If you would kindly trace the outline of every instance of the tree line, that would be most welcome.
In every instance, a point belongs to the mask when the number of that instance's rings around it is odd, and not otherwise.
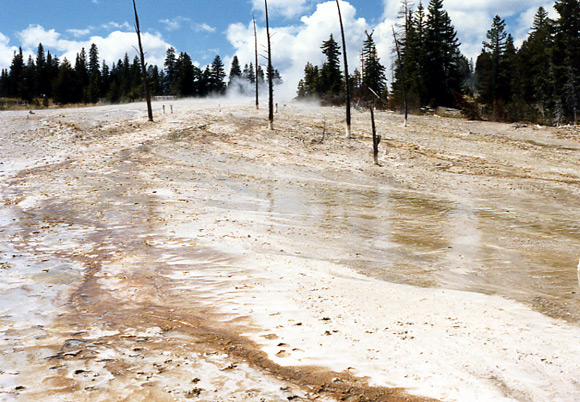
[[[485,113],[495,119],[500,120],[518,121],[522,120],[553,124],[577,123],[580,97],[580,2],[576,0],[559,0],[554,4],[559,17],[553,20],[549,18],[546,10],[541,6],[535,15],[533,24],[530,34],[519,49],[515,48],[512,36],[505,29],[505,21],[497,15],[493,20],[481,53],[477,59],[474,75],[474,81],[479,100],[485,105]]]
[[[96,103],[100,102],[115,103],[140,100],[144,98],[140,61],[136,55],[131,61],[128,55],[109,66],[105,61],[100,62],[98,47],[93,43],[87,53],[84,48],[76,55],[74,65],[65,58],[61,61],[39,44],[36,57],[30,56],[25,60],[22,49],[15,53],[9,68],[0,72],[0,97],[18,99],[47,106],[52,102],[61,105],[80,103]],[[152,96],[202,97],[225,94],[228,89],[240,93],[251,93],[250,89],[257,81],[260,89],[265,89],[265,75],[260,65],[257,70],[252,63],[246,64],[242,71],[237,55],[233,59],[228,81],[223,61],[217,54],[212,63],[202,69],[194,65],[190,56],[184,52],[177,54],[172,46],[167,50],[163,69],[153,64],[146,68]],[[274,83],[279,84],[283,82],[277,69],[273,71]]]
[[[516,49],[513,38],[505,29],[505,21],[498,16],[494,18],[475,64],[461,53],[456,31],[448,14],[444,9],[442,0],[429,0],[426,10],[420,1],[416,9],[408,0],[403,0],[399,17],[401,22],[394,37],[398,49],[390,90],[387,85],[384,66],[380,62],[371,32],[367,32],[360,52],[361,64],[350,76],[351,95],[357,102],[380,99],[379,105],[395,109],[402,108],[404,104],[411,109],[434,108],[440,106],[461,108],[469,118],[485,118],[501,121],[527,121],[548,124],[577,123],[580,104],[580,2],[576,0],[557,0],[554,7],[559,16],[552,21],[543,7],[538,8],[530,33],[520,49]],[[302,99],[317,98],[325,104],[341,104],[345,100],[344,77],[340,69],[341,48],[331,35],[320,47],[326,59],[320,67],[307,62],[297,89],[297,96]]]

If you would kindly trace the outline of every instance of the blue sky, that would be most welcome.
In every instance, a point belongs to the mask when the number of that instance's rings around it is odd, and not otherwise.
[[[131,0],[2,0],[3,10],[0,14],[0,68],[8,68],[15,50],[20,46],[27,55],[35,52],[40,41],[52,54],[72,60],[82,47],[88,48],[92,42],[97,43],[101,58],[111,64],[127,53],[134,58],[135,38]],[[258,24],[261,49],[265,42],[263,0],[161,1],[137,0],[148,60],[152,64],[162,65],[167,47],[172,46],[189,54],[196,64],[204,66],[210,63],[218,53],[225,62],[227,70],[234,54],[238,55],[243,65],[253,60],[253,30],[250,17],[254,11]],[[297,0],[269,0],[273,45],[274,63],[288,84],[288,95],[293,94],[306,62],[321,63],[320,43],[332,33],[338,38],[339,34],[335,1]],[[449,12],[462,44],[462,51],[469,57],[477,57],[493,16],[498,14],[508,22],[508,29],[519,44],[525,37],[537,8],[543,6],[552,13],[554,1],[538,0],[444,0],[445,9]],[[365,30],[375,30],[374,36],[383,64],[390,66],[392,42],[391,25],[395,23],[400,0],[351,0],[341,1],[352,65],[356,66]]]

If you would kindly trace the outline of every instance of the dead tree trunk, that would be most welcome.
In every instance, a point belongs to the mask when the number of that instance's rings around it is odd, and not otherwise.
[[[265,11],[266,23],[267,41],[268,59],[267,76],[268,74],[269,106],[269,129],[273,130],[274,116],[273,90],[273,73],[271,53],[271,39],[269,29],[269,24],[268,9],[267,0],[265,0]]]
[[[399,44],[394,27],[392,27],[394,40],[397,54],[397,62],[400,70],[403,95],[404,107],[404,127],[407,127],[408,113],[408,107],[406,89],[404,69],[402,62],[400,51]]]
[[[375,165],[380,166],[378,159],[378,155],[379,149],[378,147],[381,140],[381,136],[376,134],[376,128],[374,114],[375,103],[373,102],[374,103],[369,103],[370,112],[371,116],[372,129],[373,147],[373,156]]]
[[[341,31],[342,39],[344,61],[345,77],[346,103],[346,137],[351,139],[351,115],[350,92],[350,81],[348,69],[347,53],[345,36],[341,12],[339,2],[339,0],[336,1],[338,12]]]
[[[257,32],[255,18],[253,14],[254,37],[255,35],[255,90],[255,95],[256,109],[259,109],[259,92],[258,71],[258,45]]]
[[[140,58],[140,64],[141,66],[143,83],[145,94],[148,112],[148,120],[153,122],[153,115],[152,108],[150,91],[149,86],[149,79],[145,61],[145,58],[142,44],[140,27],[138,15],[135,0],[133,0],[134,9],[135,17],[135,29],[138,37],[138,41]]]
[[[374,95],[375,99],[373,102],[368,103],[370,111],[372,128],[373,150],[373,155],[374,161],[376,165],[381,166],[378,161],[378,147],[381,140],[381,136],[376,134],[376,128],[374,115],[374,111],[376,107],[376,101],[381,99],[379,95],[371,88],[367,87],[370,92]]]

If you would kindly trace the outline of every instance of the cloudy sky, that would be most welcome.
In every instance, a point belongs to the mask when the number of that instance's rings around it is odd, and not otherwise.
[[[111,64],[128,53],[132,59],[135,55],[136,37],[133,28],[133,10],[131,0],[2,0],[4,10],[0,14],[0,68],[9,68],[14,53],[20,46],[26,54],[35,53],[39,43],[59,57],[65,57],[74,62],[75,55],[84,47],[88,50],[92,42],[97,44],[102,59]],[[215,0],[203,2],[168,0],[161,1],[137,0],[148,62],[162,66],[167,47],[172,46],[179,52],[187,52],[198,66],[206,66],[218,54],[223,58],[227,71],[233,55],[237,54],[242,65],[253,60],[253,37],[252,12],[256,16],[261,53],[264,54],[265,37],[264,0]],[[287,96],[293,95],[307,60],[317,64],[323,62],[319,44],[332,33],[339,39],[339,28],[335,1],[297,0],[268,0],[273,38],[273,60],[286,82],[286,88],[280,92]],[[445,9],[449,12],[466,56],[476,59],[494,14],[505,19],[517,45],[526,37],[538,7],[543,6],[553,15],[553,0],[444,0]],[[341,2],[351,66],[356,67],[365,30],[375,30],[374,37],[383,63],[389,67],[391,63],[392,35],[391,27],[395,22],[401,0],[351,0]],[[425,7],[429,0],[423,0]]]

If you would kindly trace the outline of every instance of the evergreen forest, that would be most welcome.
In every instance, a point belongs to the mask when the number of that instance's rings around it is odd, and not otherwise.
[[[373,32],[367,32],[360,53],[360,65],[349,78],[354,103],[381,100],[378,104],[385,108],[402,109],[405,102],[409,109],[417,111],[433,109],[441,106],[461,109],[467,117],[474,119],[484,118],[499,121],[526,121],[547,124],[577,123],[580,98],[580,2],[576,0],[559,0],[554,3],[558,18],[550,19],[546,10],[541,6],[537,11],[529,35],[518,50],[515,46],[512,35],[506,31],[506,21],[497,15],[492,21],[482,44],[482,50],[475,63],[462,55],[456,31],[448,14],[444,9],[442,0],[430,0],[426,9],[420,2],[415,9],[408,0],[403,0],[400,15],[401,22],[394,34],[398,48],[395,58],[393,78],[389,89],[385,73],[385,67],[381,64],[373,38]],[[344,76],[340,69],[340,46],[331,35],[320,47],[326,59],[320,67],[307,63],[297,89],[298,98],[316,98],[327,104],[341,104],[344,100]]]
[[[31,56],[25,61],[21,49],[14,55],[10,68],[2,70],[0,77],[0,98],[21,100],[33,104],[47,106],[52,102],[59,105],[84,103],[85,104],[129,102],[144,99],[140,61],[136,55],[131,61],[128,55],[109,66],[105,61],[101,63],[97,46],[92,44],[88,53],[83,49],[76,56],[74,65],[66,59],[60,60],[39,44],[35,58]],[[162,69],[154,65],[147,68],[148,75],[152,96],[201,97],[225,94],[229,87],[239,93],[255,91],[255,84],[257,79],[260,92],[266,88],[265,75],[261,66],[255,67],[251,63],[241,68],[238,58],[234,56],[228,76],[221,58],[218,54],[211,64],[202,69],[194,65],[190,56],[186,53],[176,54],[175,48],[169,48],[166,53],[165,63]],[[275,85],[283,83],[278,70],[273,70],[273,77]]]

